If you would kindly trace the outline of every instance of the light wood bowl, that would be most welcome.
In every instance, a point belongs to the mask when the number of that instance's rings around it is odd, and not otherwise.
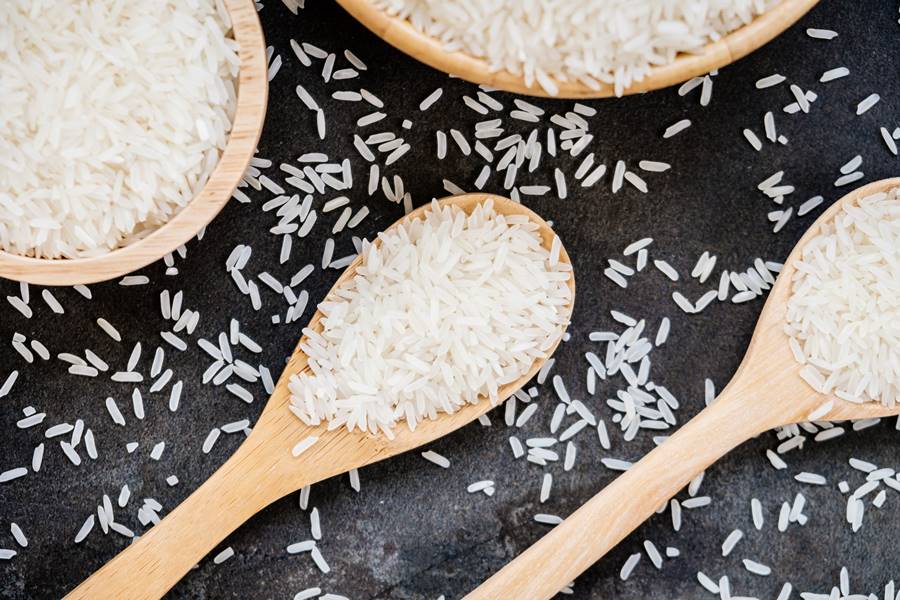
[[[188,241],[216,216],[229,200],[254,154],[262,128],[266,109],[268,86],[264,38],[253,0],[224,0],[225,5],[231,17],[234,36],[239,45],[240,61],[236,110],[228,141],[217,165],[207,182],[196,196],[172,219],[143,239],[96,257],[69,259],[41,259],[20,256],[0,251],[0,277],[42,285],[69,285],[93,283],[114,278],[141,268],[163,257]]]
[[[486,61],[463,52],[445,52],[440,41],[416,30],[407,20],[391,16],[375,6],[371,0],[336,0],[344,9],[374,33],[393,46],[424,63],[434,68],[471,82],[515,93],[536,96],[550,97],[536,82],[530,87],[525,84],[524,78],[506,71],[491,71]],[[625,95],[660,89],[678,84],[734,62],[765,44],[793,24],[816,4],[819,0],[783,0],[782,2],[747,25],[708,45],[700,53],[680,55],[672,64],[655,68],[641,81],[633,84],[624,90]],[[613,86],[605,83],[595,90],[579,82],[555,80],[559,88],[558,98],[594,98],[615,96]]]

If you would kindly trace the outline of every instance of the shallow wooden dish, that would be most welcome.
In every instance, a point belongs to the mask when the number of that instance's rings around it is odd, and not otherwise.
[[[432,67],[471,82],[515,93],[546,97],[550,97],[536,82],[529,88],[523,78],[506,71],[491,71],[486,61],[463,52],[445,52],[440,42],[419,32],[406,20],[389,16],[373,4],[372,0],[336,0],[342,7],[374,33],[393,46]],[[665,88],[730,64],[762,46],[793,24],[816,4],[819,0],[782,0],[782,2],[747,25],[708,45],[698,54],[681,54],[672,64],[652,69],[647,77],[624,90],[625,95]],[[581,83],[556,81],[559,88],[558,98],[594,98],[615,96],[612,85],[604,84],[598,89],[592,89]]]
[[[236,111],[228,141],[218,164],[204,187],[175,217],[145,238],[97,257],[73,259],[41,259],[25,257],[0,251],[0,276],[41,285],[70,285],[91,283],[111,279],[141,268],[163,257],[188,241],[213,219],[226,204],[253,156],[262,129],[266,108],[268,87],[264,37],[253,0],[223,0],[232,20],[233,34],[239,45],[240,62]]]

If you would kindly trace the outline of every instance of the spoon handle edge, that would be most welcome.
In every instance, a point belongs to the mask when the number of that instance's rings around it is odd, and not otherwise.
[[[272,472],[279,457],[268,449],[262,436],[251,435],[214,474],[165,517],[99,569],[66,596],[66,600],[139,599],[159,599],[218,544],[254,514],[289,491],[272,483]]]
[[[539,540],[466,596],[464,600],[496,600],[510,598],[521,600],[548,600],[604,555],[639,526],[695,477],[727,452],[759,433],[759,420],[748,418],[745,410],[748,398],[745,394],[728,393],[727,388],[718,399],[681,428],[667,440],[626,471]]]

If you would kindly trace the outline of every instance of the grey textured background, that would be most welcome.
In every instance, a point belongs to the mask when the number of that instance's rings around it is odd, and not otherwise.
[[[682,98],[673,89],[622,99],[589,102],[600,112],[591,120],[594,153],[611,169],[616,161],[661,160],[674,165],[666,174],[645,174],[651,192],[644,196],[628,185],[612,195],[609,174],[591,189],[578,188],[572,176],[580,160],[560,156],[517,183],[551,183],[554,165],[569,176],[569,198],[527,198],[529,205],[555,224],[577,267],[578,293],[571,340],[558,350],[557,368],[574,397],[585,398],[583,353],[592,347],[587,332],[610,327],[613,307],[655,324],[665,315],[673,320],[671,341],[653,354],[653,378],[681,398],[680,423],[702,407],[705,376],[722,388],[736,368],[763,303],[715,304],[699,315],[683,315],[670,299],[674,288],[695,299],[707,288],[685,277],[704,249],[720,256],[717,268],[746,269],[755,256],[781,261],[821,208],[774,235],[765,214],[776,207],[755,190],[757,183],[780,168],[797,191],[787,202],[793,205],[819,193],[830,203],[845,192],[832,187],[842,163],[861,153],[866,182],[897,174],[899,164],[881,142],[877,127],[900,125],[897,2],[825,0],[797,25],[763,49],[718,74],[710,106],[699,107],[698,90]],[[0,471],[30,464],[32,450],[50,424],[82,418],[95,432],[101,457],[74,468],[51,440],[42,471],[0,486],[0,547],[15,548],[7,523],[19,522],[32,543],[11,561],[0,562],[0,596],[7,598],[58,598],[128,544],[124,538],[95,532],[75,547],[74,534],[105,492],[114,498],[124,482],[134,491],[129,509],[117,509],[120,521],[140,531],[135,515],[140,498],[154,497],[169,511],[214,471],[237,446],[242,435],[223,436],[209,456],[199,450],[211,427],[260,413],[265,393],[255,386],[256,403],[247,407],[224,390],[198,382],[210,359],[196,347],[196,337],[214,338],[234,316],[265,349],[258,360],[277,373],[298,337],[300,326],[272,326],[269,317],[287,306],[264,289],[265,307],[256,313],[224,273],[225,258],[239,242],[254,247],[247,275],[266,270],[286,281],[302,264],[320,262],[321,246],[337,214],[324,215],[310,237],[296,244],[290,264],[277,265],[280,239],[267,233],[276,218],[258,207],[270,195],[254,193],[251,206],[232,202],[177,264],[180,274],[169,278],[160,263],[141,271],[152,279],[149,286],[94,285],[91,303],[71,290],[55,291],[67,314],[54,316],[31,288],[36,317],[28,321],[4,303],[0,315],[0,382],[15,368],[21,373],[12,393],[0,401]],[[615,431],[612,450],[603,453],[589,429],[578,437],[579,458],[571,473],[553,464],[554,488],[546,505],[537,503],[542,468],[512,459],[501,414],[494,412],[492,427],[470,426],[431,446],[454,462],[445,472],[412,453],[362,470],[362,494],[353,493],[345,476],[314,485],[310,503],[321,511],[324,536],[320,546],[333,571],[322,576],[307,556],[287,556],[284,546],[309,537],[309,523],[294,494],[270,506],[227,539],[237,555],[219,567],[206,560],[170,593],[171,598],[286,598],[311,585],[352,598],[457,599],[547,531],[531,519],[537,511],[567,515],[615,477],[598,458],[637,459],[653,445],[646,432],[629,444]],[[762,455],[777,442],[769,433],[737,449],[709,471],[701,492],[713,497],[713,506],[688,512],[681,533],[672,532],[668,514],[653,518],[577,581],[574,598],[704,598],[694,573],[730,574],[734,594],[773,598],[787,579],[799,590],[828,592],[845,564],[856,592],[874,592],[900,573],[898,499],[892,494],[882,510],[869,509],[862,531],[851,535],[836,483],[845,478],[857,486],[863,478],[846,467],[850,455],[896,468],[898,440],[893,421],[788,455],[789,470],[775,473]],[[415,149],[386,171],[401,174],[417,205],[443,194],[442,177],[470,189],[482,162],[452,149],[444,161],[434,159],[434,130],[455,127],[469,134],[479,117],[460,102],[475,87],[422,66],[378,40],[331,2],[313,2],[295,18],[276,0],[268,0],[261,16],[268,40],[286,63],[271,86],[269,110],[259,154],[280,164],[312,150],[354,162],[353,206],[368,205],[373,213],[353,234],[371,236],[401,215],[400,207],[364,193],[368,166],[351,147],[355,120],[372,108],[330,100],[333,90],[367,88],[384,100],[389,118],[365,131],[398,130],[406,116],[415,124],[405,135]],[[166,346],[167,364],[185,384],[181,409],[173,414],[165,407],[169,391],[145,396],[147,419],[114,427],[102,403],[111,394],[126,412],[132,387],[102,379],[76,379],[57,359],[28,366],[8,344],[15,331],[44,342],[54,354],[91,348],[122,369],[135,340],[145,340],[141,369],[147,371],[164,324],[158,308],[158,292],[184,290],[186,307],[201,311],[200,325],[185,354]],[[623,291],[601,276],[606,259],[645,234],[655,238],[650,257],[669,260],[684,276],[676,286],[650,268]],[[304,69],[289,50],[292,37],[338,53],[348,47],[370,66],[358,80],[324,84],[316,68]],[[619,581],[619,568],[644,539],[680,548],[681,555],[656,572],[645,557],[630,580]],[[820,96],[809,115],[785,115],[780,108],[793,100],[786,84],[758,92],[753,82],[776,71]],[[803,489],[810,523],[779,535],[774,528],[778,505]],[[762,135],[762,114],[770,108],[789,143],[752,151],[740,134],[745,126]],[[301,82],[323,105],[329,124],[326,141],[316,139],[313,119],[293,92]],[[518,436],[546,433],[554,400],[550,387],[540,391],[544,405]],[[321,298],[339,273],[317,269],[305,284],[313,299]],[[14,426],[28,404],[49,415],[43,426],[21,431]],[[750,525],[749,498],[763,499],[769,520],[761,533]],[[720,543],[735,526],[748,534],[731,557],[720,557]],[[817,489],[795,483],[791,475],[804,470],[825,474],[830,485]],[[771,577],[750,576],[739,564],[745,556],[774,566]],[[495,497],[466,494],[467,484],[486,477],[497,481]],[[116,345],[93,324],[100,315],[114,322],[126,339]],[[585,401],[611,425],[603,400],[616,389],[608,384]],[[824,69],[847,65],[852,76],[826,85],[817,82]],[[666,125],[688,117],[695,125],[670,140],[660,139]],[[841,35],[830,43],[808,38],[805,27],[835,28]],[[428,113],[418,112],[418,102],[440,85],[445,97]],[[855,117],[855,104],[874,91],[882,101],[864,116]],[[536,101],[550,112],[570,110],[571,101]],[[167,449],[159,463],[147,458],[154,443],[165,440]],[[335,257],[352,251],[349,234],[340,235]],[[18,293],[18,285],[0,281],[0,297]],[[505,118],[510,131],[527,131],[531,126]],[[485,190],[503,192],[495,174]],[[141,444],[132,456],[123,447],[131,440]],[[182,482],[171,488],[163,480],[172,473]],[[508,107],[511,96],[495,94]]]

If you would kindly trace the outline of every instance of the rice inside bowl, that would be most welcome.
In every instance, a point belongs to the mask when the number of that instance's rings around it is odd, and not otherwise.
[[[524,79],[529,88],[536,83],[551,96],[558,93],[557,81],[576,81],[597,90],[601,83],[613,85],[617,96],[626,88],[644,79],[652,68],[669,64],[681,53],[696,53],[706,45],[745,25],[778,4],[779,0],[590,0],[375,0],[376,5],[390,15],[408,20],[418,31],[441,42],[447,52],[462,51],[487,61],[492,71],[505,70]]]
[[[148,235],[166,222],[193,199],[212,173],[226,144],[235,110],[239,59],[228,13],[216,0],[162,0],[153,3],[106,0],[11,0],[0,7],[0,140],[0,251],[39,258],[75,258],[101,255]]]

